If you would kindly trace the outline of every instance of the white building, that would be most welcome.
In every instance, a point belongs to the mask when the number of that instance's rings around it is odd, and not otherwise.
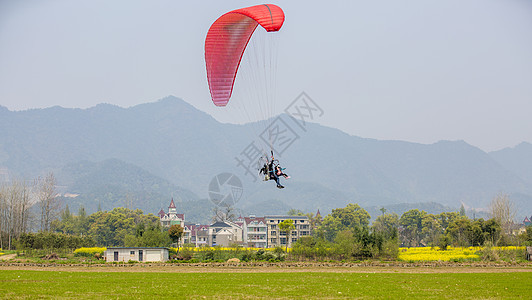
[[[130,261],[147,262],[163,262],[169,260],[169,248],[138,247],[109,247],[104,253],[104,255],[106,262],[126,262]]]
[[[267,230],[268,228],[264,217],[257,217],[254,215],[250,215],[250,217],[246,217],[244,218],[240,217],[237,221],[242,220],[243,226],[243,239],[244,243],[247,247],[260,248],[266,248],[268,240],[267,237]]]
[[[268,248],[272,248],[278,246],[290,246],[294,243],[301,237],[310,236],[310,224],[309,220],[307,216],[264,216],[267,227],[267,232]],[[295,228],[291,233],[289,237],[287,237],[286,232],[281,232],[279,228],[278,224],[287,219],[293,220]]]
[[[209,225],[191,224],[187,224],[189,225],[185,225],[183,243],[188,244],[193,244],[197,247],[206,246],[208,245],[209,235]]]
[[[210,225],[208,231],[208,237],[207,246],[220,246],[227,247],[234,244],[243,244],[243,232],[242,227],[237,224],[230,221],[226,221],[222,222],[216,222]]]
[[[164,227],[169,227],[173,225],[179,225],[184,228],[185,219],[185,215],[183,214],[178,214],[177,211],[175,204],[172,197],[170,204],[168,208],[168,214],[167,212],[166,214],[162,208],[158,214],[159,218],[160,216],[161,225]]]

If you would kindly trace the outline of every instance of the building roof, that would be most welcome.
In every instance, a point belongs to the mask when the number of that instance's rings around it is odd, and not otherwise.
[[[216,222],[210,225],[210,227],[231,227],[230,225],[224,222],[223,222],[217,221],[219,222]]]
[[[167,250],[170,248],[164,247],[107,247],[107,250],[112,249],[167,249]]]
[[[176,208],[173,198],[172,197],[171,202],[169,206],[169,208]]]
[[[261,222],[265,223],[265,217],[252,217],[254,218],[249,217],[245,217],[244,219],[246,224],[251,224],[249,223],[257,221],[255,222],[259,223]]]
[[[529,217],[525,217],[524,221],[522,222],[526,223],[530,223],[531,221],[527,218]]]
[[[192,236],[196,236],[196,232],[203,231],[203,230],[207,230],[209,227],[209,225],[202,225],[191,224],[184,226],[187,227],[190,232],[191,237]]]
[[[296,216],[278,215],[269,215],[271,216],[266,216],[263,218],[268,219],[284,219],[301,220],[306,220],[309,218],[306,216]]]
[[[162,208],[159,213],[157,215],[161,218],[166,214]]]

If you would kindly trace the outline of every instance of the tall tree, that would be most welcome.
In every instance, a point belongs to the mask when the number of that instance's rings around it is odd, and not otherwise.
[[[183,227],[177,224],[171,225],[168,231],[168,234],[172,240],[172,242],[178,244],[179,246],[179,242],[184,232],[184,231]]]
[[[459,218],[459,213],[455,212],[443,212],[437,215],[436,215],[443,230],[445,230],[451,222],[452,222],[458,218]]]
[[[291,233],[295,228],[294,221],[291,219],[287,219],[279,223],[279,228],[280,232],[284,232],[286,235],[287,242],[286,244],[286,248],[287,250],[290,244],[291,246]]]
[[[330,241],[334,240],[337,233],[344,230],[348,229],[353,232],[357,232],[357,229],[363,228],[367,228],[369,224],[370,216],[368,212],[357,204],[350,203],[344,208],[333,209],[331,213],[324,218],[317,231],[319,235]]]
[[[31,205],[30,200],[30,187],[22,180],[13,180],[11,183],[0,186],[0,247],[5,247],[6,244],[8,249],[11,249],[13,239],[17,239],[22,233],[26,233],[29,229],[30,225],[30,209]]]
[[[399,222],[402,227],[401,235],[401,239],[404,244],[408,246],[419,246],[422,238],[422,221],[424,217],[427,213],[424,211],[419,211],[418,209],[414,209],[406,212],[400,218]]]
[[[229,221],[233,222],[236,220],[236,216],[234,211],[234,207],[229,205],[230,206],[215,206],[213,209],[213,219],[212,217],[213,222],[222,222]]]
[[[389,214],[384,214],[376,218],[371,227],[374,232],[378,233],[383,234],[384,237],[389,238],[396,238],[398,234],[397,233],[397,228],[399,224],[399,216],[394,213]]]
[[[84,207],[82,206],[80,206],[78,210],[78,213],[76,223],[76,233],[81,235],[86,234],[86,233],[88,230],[88,221],[86,212]]]
[[[461,216],[465,217],[466,215],[466,211],[464,205],[462,204],[460,208],[460,213],[459,211],[460,216]]]
[[[384,215],[387,210],[383,207],[381,207],[380,211],[382,212],[382,216],[384,216]]]
[[[440,243],[440,239],[444,231],[437,216],[432,214],[425,214],[422,218],[422,228],[421,233],[423,238],[431,247],[435,247]]]
[[[447,234],[451,239],[455,245],[463,247],[470,246],[471,244],[471,239],[472,227],[471,220],[466,217],[462,217],[457,219],[450,223],[446,230]]]
[[[302,211],[298,209],[292,209],[294,208],[290,209],[287,213],[288,216],[301,216],[305,215]]]
[[[61,204],[56,191],[56,181],[55,177],[53,173],[49,173],[44,177],[39,177],[37,181],[37,198],[40,208],[41,215],[40,218],[40,229],[45,232],[50,231],[52,221],[57,218],[59,213]]]
[[[490,206],[490,211],[491,217],[495,219],[500,225],[502,229],[502,234],[508,236],[512,234],[512,227],[516,213],[514,203],[510,199],[508,195],[501,193],[492,199]]]

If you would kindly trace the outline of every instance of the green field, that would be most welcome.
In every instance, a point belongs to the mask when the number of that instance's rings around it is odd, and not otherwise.
[[[215,273],[164,273],[142,272],[72,272],[50,271],[0,270],[0,297],[6,299],[29,298],[172,298],[314,298],[452,298],[484,299],[489,298],[530,298],[532,294],[532,272],[491,273],[370,273],[307,272]]]

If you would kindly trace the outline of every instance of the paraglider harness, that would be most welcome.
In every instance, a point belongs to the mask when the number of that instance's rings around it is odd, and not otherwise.
[[[276,167],[279,165],[279,161],[274,159],[272,154],[272,159],[271,161],[266,158],[266,162],[264,162],[262,167],[259,172],[259,174],[264,174],[264,181],[273,180],[275,180],[276,176],[275,171]]]

